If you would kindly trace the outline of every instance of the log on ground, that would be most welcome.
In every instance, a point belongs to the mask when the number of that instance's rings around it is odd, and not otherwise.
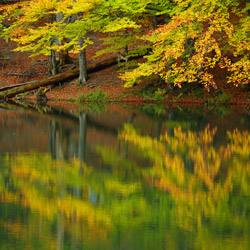
[[[76,69],[66,73],[63,73],[53,76],[40,80],[35,81],[31,83],[30,83],[20,86],[4,91],[0,92],[0,99],[9,98],[13,97],[18,94],[23,93],[30,91],[31,91],[40,87],[46,86],[59,82],[63,82],[75,78],[79,72],[79,71],[80,70]]]

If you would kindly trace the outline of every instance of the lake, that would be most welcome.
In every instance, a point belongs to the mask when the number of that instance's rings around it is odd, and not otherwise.
[[[80,249],[144,249],[198,249],[240,249],[249,249],[250,245],[250,115],[244,107],[239,110],[231,110],[221,106],[213,110],[199,107],[165,107],[161,105],[145,104],[144,106],[104,105],[91,104],[77,111],[52,108],[32,107],[25,109],[17,105],[1,105],[0,114],[0,250],[23,249],[54,249],[58,250],[67,249],[73,250]]]

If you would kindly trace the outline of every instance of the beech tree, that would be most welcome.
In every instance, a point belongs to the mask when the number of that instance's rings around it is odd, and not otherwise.
[[[11,38],[19,44],[18,51],[31,51],[33,55],[42,54],[48,55],[55,51],[68,51],[81,54],[79,62],[81,67],[79,82],[86,82],[86,67],[85,48],[92,42],[88,37],[88,31],[97,31],[109,34],[104,41],[109,47],[97,53],[97,55],[108,52],[117,52],[129,57],[129,48],[135,47],[140,50],[150,46],[152,51],[149,55],[145,56],[146,62],[139,64],[139,68],[126,72],[122,77],[126,82],[126,86],[131,86],[136,82],[144,78],[155,77],[163,79],[167,84],[181,87],[183,83],[201,82],[208,90],[212,87],[216,88],[213,72],[222,68],[226,68],[228,72],[228,82],[236,85],[243,84],[249,84],[250,74],[250,60],[249,56],[250,44],[250,37],[249,33],[250,27],[250,5],[249,1],[237,0],[134,0],[46,0],[36,1],[32,0],[25,2],[17,3],[9,7],[3,7],[5,11],[1,18],[6,17],[12,18],[11,27],[4,29],[3,35],[7,38]],[[168,17],[167,23],[158,26],[145,29],[153,17],[164,15]],[[60,19],[49,22],[46,21],[51,15],[62,15]],[[66,22],[72,15],[78,15],[78,19],[73,22]],[[66,43],[56,44],[56,41],[62,41],[66,39],[70,41]],[[142,36],[142,30],[147,31],[146,35]]]
[[[209,90],[210,86],[216,88],[216,84],[212,73],[212,69],[226,68],[231,73],[228,77],[228,82],[236,84],[249,84],[250,78],[250,60],[249,56],[250,44],[249,28],[250,22],[248,13],[250,4],[245,1],[235,0],[172,0],[176,4],[173,10],[170,22],[149,33],[145,39],[153,44],[153,50],[151,54],[144,57],[148,60],[141,64],[137,69],[126,73],[122,78],[127,81],[126,86],[131,86],[140,79],[155,76],[160,76],[168,84],[172,83],[180,87],[184,83],[200,82]]]
[[[72,52],[79,52],[84,57],[84,50],[86,46],[90,41],[86,35],[88,30],[98,31],[111,34],[104,42],[113,45],[100,53],[115,51],[116,52],[123,49],[128,53],[128,47],[136,44],[138,38],[137,34],[131,32],[140,30],[142,22],[145,25],[149,16],[162,14],[168,12],[169,1],[158,0],[154,1],[150,0],[145,0],[141,1],[137,0],[130,1],[126,0],[64,0],[60,1],[56,0],[51,1],[47,0],[37,1],[32,0],[25,2],[19,3],[6,7],[4,15],[12,19],[12,26],[5,30],[4,36],[17,42],[19,46],[16,50],[23,51],[31,51],[34,56],[40,54],[50,55],[53,72],[57,71],[55,67],[55,51],[61,52],[68,49]],[[67,20],[74,15],[78,15],[77,20],[72,23]],[[70,43],[60,43],[64,39],[70,39]],[[80,62],[86,60],[81,57]]]
[[[27,51],[32,52],[32,57],[40,54],[49,55],[52,74],[58,73],[55,56],[57,51],[59,55],[68,50],[73,53],[79,53],[79,64],[80,68],[79,83],[85,83],[87,79],[86,66],[86,53],[85,48],[91,42],[87,35],[87,31],[100,31],[113,33],[117,31],[125,32],[127,28],[134,28],[139,27],[131,18],[133,15],[128,16],[131,10],[142,13],[141,9],[144,9],[145,3],[141,4],[139,0],[127,5],[127,0],[111,0],[107,1],[101,0],[65,0],[61,1],[55,0],[52,1],[48,0],[36,1],[31,0],[26,2],[20,3],[6,7],[4,16],[12,19],[12,24],[9,28],[5,29],[3,34],[7,39],[11,39],[18,43],[17,51]],[[116,41],[115,45],[120,44],[120,47],[132,40],[131,36],[126,35],[126,38],[122,44]],[[73,22],[68,21],[73,16],[77,16]],[[66,43],[62,43],[63,40],[70,40]]]
[[[91,27],[90,19],[86,18],[84,14],[89,12],[102,0],[74,0],[76,1],[68,0],[59,1],[55,0],[51,1],[49,0],[35,1],[31,0],[26,2],[17,3],[13,5],[5,7],[3,17],[11,19],[12,25],[8,28],[4,29],[3,36],[7,39],[11,39],[18,43],[17,51],[28,51],[32,53],[32,57],[41,54],[50,56],[53,67],[54,74],[56,73],[55,62],[55,54],[56,50],[60,55],[60,52],[68,50],[73,53],[82,52],[91,41],[86,37],[86,33]],[[78,17],[80,18],[73,23],[67,22],[69,17],[83,13]],[[66,43],[58,42],[56,41],[70,40]],[[77,42],[81,40],[81,44]],[[82,66],[86,67],[86,63]],[[86,72],[86,68],[82,70]]]

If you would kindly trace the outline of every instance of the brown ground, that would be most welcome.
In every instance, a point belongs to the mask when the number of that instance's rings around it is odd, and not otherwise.
[[[107,93],[108,101],[114,102],[131,102],[135,103],[142,102],[148,102],[152,101],[152,98],[146,98],[136,92],[146,85],[146,82],[138,84],[132,88],[124,88],[124,83],[120,78],[119,80],[118,66],[116,65],[95,73],[89,74],[89,77],[87,86],[78,86],[77,83],[78,79],[65,83],[61,86],[52,88],[46,94],[49,101],[55,104],[62,101],[71,100],[75,99],[83,94],[100,90]],[[3,41],[0,45],[0,64],[1,68],[0,73],[0,88],[5,86],[33,80],[48,77],[47,62],[47,57],[43,56],[30,58],[28,53],[12,52],[11,51],[14,47],[12,43],[6,44]],[[193,85],[176,91],[172,94],[168,94],[164,101],[167,103],[174,103],[194,105],[206,104],[208,99],[212,97],[210,93],[202,91],[202,87]],[[249,92],[240,87],[236,88],[236,87],[227,85],[225,77],[225,72],[217,71],[216,74],[216,81],[218,88],[223,90],[230,98],[224,104],[249,106]],[[110,57],[112,55],[106,55],[96,58],[93,57],[96,51],[99,50],[102,45],[95,35],[93,35],[94,44],[87,48],[87,52],[88,64],[98,61],[102,61]],[[34,91],[27,96],[30,100],[35,98]],[[67,71],[74,65],[68,65],[62,70]],[[218,95],[215,100],[219,98]]]

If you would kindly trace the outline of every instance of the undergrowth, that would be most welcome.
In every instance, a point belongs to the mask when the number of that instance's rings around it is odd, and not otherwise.
[[[99,88],[99,89],[96,90],[98,91],[91,91],[87,93],[84,93],[77,98],[77,102],[86,101],[106,101],[110,99],[110,98],[108,93],[103,91]]]
[[[207,104],[210,105],[219,105],[229,103],[231,103],[231,99],[233,95],[225,93],[223,89],[220,89],[213,94],[212,95],[213,97],[212,98],[207,100]]]
[[[163,100],[167,97],[166,94],[166,90],[161,88],[153,87],[151,87],[147,85],[146,85],[141,88],[137,90],[131,92],[134,96],[138,95],[142,97],[146,100],[155,101],[165,101]]]

